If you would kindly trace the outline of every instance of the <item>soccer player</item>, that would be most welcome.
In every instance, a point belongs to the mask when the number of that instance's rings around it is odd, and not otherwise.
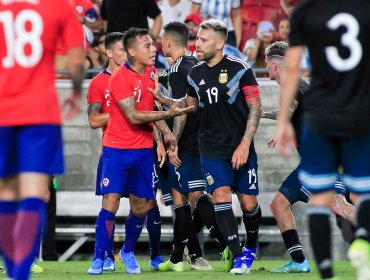
[[[185,103],[181,100],[175,101],[168,111],[154,111],[154,96],[149,90],[159,88],[155,81],[156,71],[153,66],[155,61],[156,49],[151,38],[145,29],[132,28],[125,33],[123,40],[123,46],[127,55],[127,61],[110,77],[109,88],[112,99],[112,107],[109,113],[108,127],[104,134],[103,140],[101,186],[104,191],[109,189],[109,193],[116,193],[124,196],[128,196],[131,210],[125,224],[126,234],[124,247],[120,251],[120,256],[125,264],[127,273],[132,274],[142,273],[137,263],[134,254],[134,249],[143,227],[147,212],[149,200],[154,200],[154,193],[152,188],[153,154],[153,128],[151,122],[155,122],[157,127],[163,135],[170,154],[177,153],[177,142],[162,119],[169,118],[189,112],[194,107],[180,108]]]
[[[270,205],[270,209],[276,220],[282,235],[286,247],[293,260],[287,264],[281,267],[272,269],[271,272],[276,273],[305,273],[310,272],[309,264],[304,255],[302,247],[299,238],[297,228],[294,217],[291,211],[291,206],[299,201],[306,203],[309,201],[310,193],[298,180],[298,176],[297,169],[294,169],[283,182]],[[287,43],[278,41],[272,44],[265,49],[265,58],[266,66],[270,79],[276,81],[279,85],[281,82],[281,73],[284,68],[285,60],[285,53],[288,47]],[[308,85],[304,80],[300,78],[298,88],[295,97],[295,101],[291,109],[292,117],[292,121],[295,131],[299,134],[302,121],[302,107],[301,102]],[[262,118],[277,119],[278,109],[277,110],[262,112]],[[273,138],[268,141],[268,146],[272,148],[275,146],[275,139]],[[299,148],[297,147],[298,153]]]
[[[370,220],[368,216],[370,209],[370,166],[369,162],[370,120],[369,116],[370,100],[370,82],[369,78],[370,42],[367,35],[370,24],[368,13],[370,9],[370,2],[363,0],[352,1],[338,0],[336,1],[304,1],[297,6],[293,13],[291,21],[290,46],[286,54],[286,64],[282,84],[281,106],[278,119],[277,144],[284,156],[289,156],[289,152],[295,145],[294,131],[291,124],[289,111],[294,99],[298,82],[300,59],[306,44],[310,53],[312,65],[312,80],[304,100],[304,121],[300,140],[301,154],[301,162],[299,177],[304,186],[311,191],[310,207],[308,213],[312,247],[320,274],[323,279],[335,279],[332,266],[331,245],[331,230],[329,221],[330,209],[333,193],[333,186],[338,177],[338,166],[343,165],[342,181],[353,193],[358,206],[358,229],[355,235],[356,239],[351,245],[348,255],[358,270],[358,279],[370,279]]]
[[[64,169],[61,128],[61,113],[54,83],[54,74],[55,42],[61,38],[68,49],[68,66],[73,85],[73,94],[66,100],[69,110],[65,117],[74,117],[79,111],[81,83],[84,76],[83,63],[84,59],[83,42],[83,35],[73,9],[67,0],[43,1],[26,0],[18,1],[2,1],[0,3],[0,99],[0,225],[0,250],[4,258],[8,277],[14,279],[28,279],[31,265],[40,247],[41,232],[45,218],[45,201],[48,196],[48,188],[50,175],[63,173]]]
[[[193,67],[189,75],[188,80],[191,86],[186,101],[190,104],[198,104],[202,111],[200,122],[200,133],[199,138],[201,162],[208,186],[207,191],[212,194],[215,204],[215,218],[219,229],[234,257],[233,267],[230,272],[234,274],[245,274],[249,272],[256,255],[259,228],[261,220],[261,210],[256,197],[258,193],[257,167],[257,157],[254,147],[253,138],[258,126],[261,114],[260,94],[256,80],[250,67],[241,60],[231,56],[223,55],[223,50],[227,37],[227,28],[223,23],[217,20],[210,20],[202,23],[198,32],[196,43],[197,57],[201,62]],[[243,221],[245,225],[247,234],[247,241],[242,251],[239,244],[238,228],[232,208],[231,190],[236,191],[243,211]],[[160,96],[155,97],[159,100],[164,98]]]
[[[176,166],[171,165],[169,168],[168,183],[172,188],[172,195],[174,206],[175,217],[174,224],[174,237],[173,242],[174,248],[170,258],[167,262],[159,265],[159,270],[164,271],[172,270],[179,271],[183,271],[183,264],[182,259],[185,246],[190,237],[194,234],[194,229],[192,225],[192,218],[190,202],[194,211],[197,211],[202,221],[210,231],[210,234],[218,237],[222,244],[221,252],[225,249],[226,245],[218,229],[215,225],[214,204],[210,197],[205,193],[206,187],[206,182],[203,175],[200,162],[198,136],[200,115],[200,111],[190,115],[184,115],[174,118],[173,134],[178,142],[179,155],[178,156],[181,162],[175,163]],[[174,62],[168,73],[168,86],[170,90],[171,97],[177,99],[184,98],[189,90],[189,86],[187,77],[191,69],[197,62],[195,57],[186,55],[188,42],[189,30],[185,24],[180,22],[171,22],[163,27],[162,43],[164,55],[171,58]],[[195,256],[191,257],[190,268],[196,270],[212,270],[212,268],[202,256],[202,252],[199,245],[199,249]]]

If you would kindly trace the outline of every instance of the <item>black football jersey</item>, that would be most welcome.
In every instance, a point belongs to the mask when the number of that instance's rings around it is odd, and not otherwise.
[[[301,125],[303,120],[303,111],[302,104],[305,93],[308,87],[308,86],[307,82],[302,79],[299,79],[298,90],[297,88],[296,98],[298,105],[292,116],[292,123],[296,133],[296,138],[298,144],[299,142],[301,129]]]
[[[312,67],[312,79],[308,90],[303,102],[304,117],[316,130],[330,136],[346,137],[360,135],[370,132],[370,32],[370,0],[327,0],[323,1],[313,0],[307,0],[300,3],[294,11],[291,20],[290,47],[306,45],[309,50]]]
[[[194,56],[183,56],[178,58],[170,68],[170,69],[160,75],[159,79],[161,91],[164,95],[170,98],[179,99],[185,96],[189,91],[190,85],[188,84],[187,77],[190,71],[197,62]],[[187,114],[187,120],[178,144],[179,150],[179,154],[187,154],[195,156],[199,156],[199,145],[198,136],[199,130],[200,110],[192,114]],[[172,131],[173,125],[173,119],[168,123]]]
[[[235,150],[240,143],[246,129],[246,125],[249,111],[242,89],[248,85],[258,85],[255,77],[249,65],[236,57],[225,55],[221,61],[213,67],[209,67],[206,63],[202,62],[193,67],[188,77],[189,84],[193,87],[188,94],[199,99],[199,106],[202,110],[200,124],[200,155],[226,160],[230,160]],[[252,142],[250,149],[255,149]]]

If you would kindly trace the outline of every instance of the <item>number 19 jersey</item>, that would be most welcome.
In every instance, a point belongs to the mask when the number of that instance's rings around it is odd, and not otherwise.
[[[64,45],[68,48],[83,46],[83,34],[80,24],[77,19],[74,11],[68,0],[0,0],[0,126],[11,126],[41,124],[59,124],[61,120],[59,104],[54,83],[55,72],[54,67],[54,58],[57,40],[62,40]]]
[[[312,63],[312,78],[311,83],[303,102],[304,119],[317,130],[325,135],[344,137],[362,135],[370,131],[370,38],[369,34],[370,26],[370,2],[366,0],[327,0],[323,1],[309,0],[299,4],[294,11],[291,20],[290,47],[307,45]]]

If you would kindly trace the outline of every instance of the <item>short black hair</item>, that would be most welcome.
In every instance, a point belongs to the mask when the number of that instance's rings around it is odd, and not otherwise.
[[[286,42],[282,41],[277,41],[267,47],[265,51],[266,58],[275,57],[279,57],[284,58],[285,56],[286,50],[288,49],[288,45]]]
[[[216,32],[221,34],[225,41],[227,40],[228,31],[226,26],[222,21],[214,19],[210,19],[201,23],[200,28],[203,29],[208,30],[212,30]]]
[[[164,33],[169,34],[177,45],[180,46],[187,48],[189,36],[189,30],[186,24],[177,21],[173,21],[168,23],[163,27]]]
[[[139,28],[135,27],[131,27],[131,28],[127,30],[124,34],[123,39],[123,46],[126,52],[129,49],[136,40],[137,35],[138,36],[140,36],[149,35],[149,31],[146,29]]]
[[[108,33],[105,37],[105,48],[108,49],[112,46],[111,45],[119,41],[122,41],[124,34],[121,32],[110,32],[112,33]]]

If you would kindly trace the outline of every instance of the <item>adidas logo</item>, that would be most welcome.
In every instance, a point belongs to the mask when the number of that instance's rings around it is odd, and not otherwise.
[[[255,189],[256,189],[256,188],[255,184],[252,184],[249,188],[250,190]]]
[[[202,79],[199,84],[200,85],[204,85],[205,83],[206,82]]]

